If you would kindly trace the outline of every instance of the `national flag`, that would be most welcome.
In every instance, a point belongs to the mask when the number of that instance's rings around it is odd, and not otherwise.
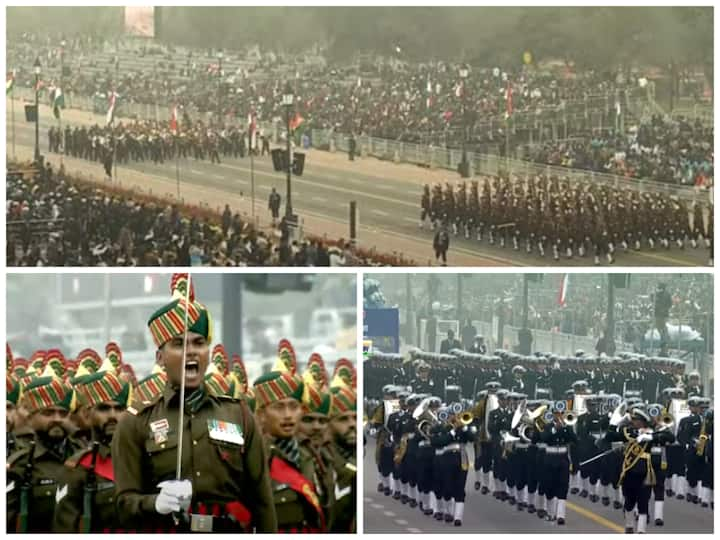
[[[6,85],[6,95],[10,94],[13,90],[15,85],[15,76],[14,72],[12,72],[7,74]]]
[[[304,122],[304,118],[301,116],[299,112],[296,112],[293,118],[290,122],[290,128],[293,132],[294,131]]]
[[[558,298],[558,304],[561,306],[565,306],[566,302],[569,278],[569,274],[564,274],[561,280],[559,293]]]
[[[427,94],[426,103],[426,108],[430,109],[433,103],[432,94],[432,84],[429,78],[428,77],[426,89]]]
[[[463,84],[465,83],[458,83],[455,87],[455,94],[457,98],[461,98],[463,95],[464,91]]]
[[[117,94],[113,91],[110,95],[109,100],[109,105],[108,110],[106,116],[106,125],[111,126],[114,120],[116,101]]]
[[[256,116],[254,111],[248,114],[248,145],[251,150],[255,148],[255,142],[254,138],[257,127]]]
[[[57,119],[60,119],[60,110],[65,108],[65,104],[64,95],[60,87],[55,87],[51,93],[51,99],[53,107],[53,111],[54,115]]]
[[[35,90],[36,92],[40,92],[45,86],[45,82],[39,79],[38,80],[35,86]]]
[[[170,126],[170,128],[173,133],[177,133],[178,129],[178,124],[177,105],[174,105],[171,111]]]
[[[512,115],[513,111],[513,107],[512,94],[513,96],[512,86],[508,78],[507,84],[507,88],[505,93],[506,103],[506,118],[508,118]]]

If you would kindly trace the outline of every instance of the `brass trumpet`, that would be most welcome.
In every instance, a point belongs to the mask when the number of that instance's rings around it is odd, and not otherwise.
[[[578,416],[575,413],[571,412],[566,412],[566,413],[562,415],[562,420],[563,424],[570,427],[575,426],[578,420]]]
[[[463,411],[458,417],[460,424],[465,425],[465,426],[471,424],[474,420],[474,416],[472,412],[468,411]]]

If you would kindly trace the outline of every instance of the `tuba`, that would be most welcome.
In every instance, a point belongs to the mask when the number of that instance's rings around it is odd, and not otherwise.
[[[700,457],[704,455],[706,445],[708,440],[708,436],[706,430],[706,419],[703,417],[701,428],[701,431],[697,440],[696,447],[696,455]]]
[[[491,412],[499,408],[499,400],[496,394],[489,393],[485,399],[484,416],[484,426],[482,432],[483,436],[486,441],[492,439],[488,430],[490,416]]]

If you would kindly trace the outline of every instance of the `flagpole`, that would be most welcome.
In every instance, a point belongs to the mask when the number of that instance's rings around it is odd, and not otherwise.
[[[176,171],[177,193],[178,201],[180,198],[180,181],[179,158],[179,152],[178,135],[176,131],[175,137]]]
[[[13,160],[17,159],[16,158],[15,141],[16,143],[15,132],[15,109],[14,105],[15,101],[15,90],[14,85],[11,91],[11,111],[12,121],[11,125],[12,135],[12,150]]]
[[[250,164],[251,184],[251,188],[252,210],[251,215],[253,220],[253,224],[255,224],[255,190],[254,167],[254,159],[252,149],[250,151]]]

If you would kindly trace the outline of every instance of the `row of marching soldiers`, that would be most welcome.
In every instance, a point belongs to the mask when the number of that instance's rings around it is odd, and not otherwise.
[[[444,227],[468,239],[472,237],[481,242],[485,236],[490,245],[508,246],[544,257],[547,249],[555,259],[592,254],[596,265],[604,258],[613,264],[615,249],[632,250],[663,248],[667,250],[674,244],[682,250],[687,244],[696,247],[704,242],[712,260],[713,218],[713,205],[695,201],[689,209],[684,200],[663,194],[617,188],[599,184],[575,184],[555,177],[513,175],[509,177],[485,177],[481,186],[474,180],[469,187],[463,182],[443,187],[439,184],[424,186],[421,200],[420,229],[428,219],[432,228]]]
[[[104,362],[94,350],[84,350],[75,361],[65,360],[57,349],[35,353],[30,362],[13,357],[8,346],[7,381],[7,530],[18,532],[128,532],[151,533],[174,532],[353,532],[356,528],[356,372],[349,360],[339,359],[331,379],[320,356],[313,353],[302,376],[298,373],[295,352],[287,340],[280,341],[275,368],[249,385],[244,364],[236,355],[231,363],[222,344],[210,349],[213,328],[209,312],[187,290],[187,275],[176,274],[172,280],[173,301],[154,312],[147,324],[157,346],[156,365],[151,375],[136,382],[117,344],[108,344]]]
[[[383,388],[383,403],[370,403],[370,433],[377,436],[376,459],[379,475],[378,491],[419,509],[427,516],[461,527],[463,520],[467,475],[474,464],[474,489],[558,525],[565,525],[568,492],[624,511],[626,532],[646,533],[652,497],[654,525],[663,527],[665,495],[713,508],[713,414],[709,399],[694,395],[685,400],[682,388],[666,388],[662,393],[663,403],[644,403],[638,391],[627,391],[626,395],[591,393],[585,380],[576,381],[569,399],[553,401],[541,389],[535,399],[500,387],[499,382],[488,382],[475,403],[463,399],[445,406],[439,397],[411,393],[404,387],[389,385]]]

